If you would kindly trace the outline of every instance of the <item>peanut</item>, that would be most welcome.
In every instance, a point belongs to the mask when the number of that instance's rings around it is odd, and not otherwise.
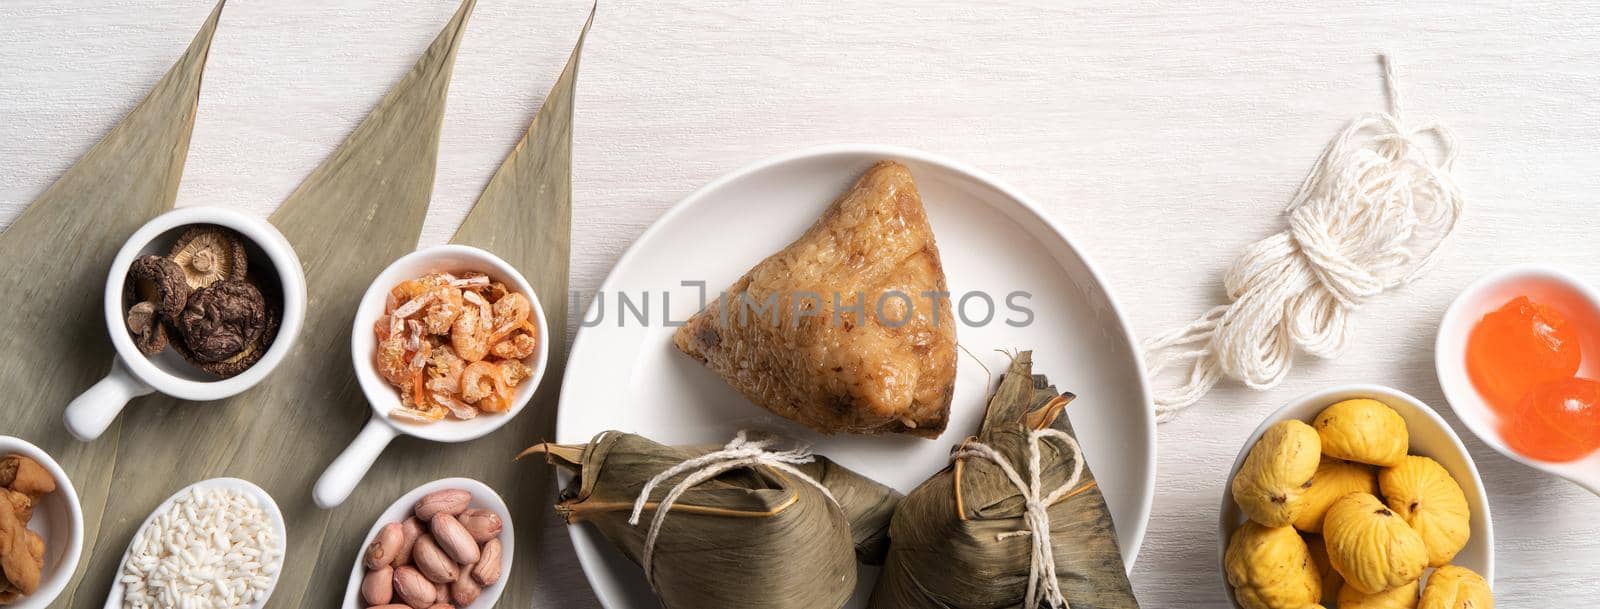
[[[365,566],[369,569],[377,569],[383,566],[393,564],[400,551],[403,540],[402,529],[400,523],[389,523],[382,527],[369,546],[365,556]]]
[[[490,586],[498,582],[501,576],[501,566],[502,546],[500,540],[496,538],[489,541],[482,547],[480,560],[471,568],[471,575],[481,586]]]
[[[393,563],[396,567],[412,564],[412,555],[415,542],[423,532],[423,524],[414,517],[410,517],[401,523],[403,537],[400,549],[395,558]]]
[[[395,569],[393,576],[394,591],[404,603],[414,609],[425,609],[433,604],[437,591],[433,583],[426,579],[417,569],[408,566]]]
[[[415,506],[414,513],[421,522],[429,522],[435,514],[446,513],[454,516],[463,513],[467,508],[472,498],[470,492],[460,489],[443,489],[424,496]]]
[[[393,567],[385,566],[378,569],[369,571],[363,579],[360,589],[362,598],[370,605],[386,605],[393,599],[394,588],[393,583]]]
[[[453,515],[441,513],[434,516],[430,523],[430,529],[437,545],[452,559],[458,564],[470,565],[477,562],[480,557],[479,545],[461,523]]]
[[[462,513],[457,519],[477,543],[481,544],[499,536],[503,529],[503,525],[499,515],[490,510],[482,509],[469,509]]]
[[[471,577],[459,577],[456,581],[451,584],[450,597],[454,604],[464,607],[469,605],[475,601],[481,595],[481,588],[475,580]]]
[[[412,556],[415,567],[420,572],[429,580],[436,583],[448,583],[455,580],[459,574],[458,564],[446,554],[437,544],[431,535],[425,534],[419,538],[414,546]]]

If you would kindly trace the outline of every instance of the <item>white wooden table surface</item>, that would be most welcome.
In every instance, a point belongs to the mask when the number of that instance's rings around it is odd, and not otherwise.
[[[722,173],[755,159],[809,145],[836,142],[896,143],[948,155],[993,172],[1045,204],[1103,270],[1141,336],[1167,329],[1219,302],[1222,269],[1246,243],[1281,229],[1280,209],[1333,131],[1358,112],[1382,109],[1376,48],[1398,57],[1409,110],[1449,122],[1462,140],[1458,175],[1469,194],[1469,214],[1435,273],[1360,310],[1358,340],[1341,361],[1305,361],[1282,387],[1258,395],[1228,385],[1161,431],[1156,507],[1133,581],[1145,607],[1222,607],[1214,521],[1230,459],[1263,415],[1296,394],[1342,382],[1391,384],[1440,408],[1453,423],[1432,371],[1432,333],[1448,300],[1474,277],[1505,264],[1536,261],[1561,265],[1600,283],[1600,247],[1600,7],[1581,2],[1536,7],[1484,2],[1314,2],[1284,6],[1143,2],[1077,7],[1047,0],[991,2],[726,2],[629,0],[601,5],[580,72],[575,134],[573,288],[595,289],[624,248],[673,202]],[[215,37],[179,205],[219,203],[265,216],[320,162],[410,64],[455,8],[450,0],[231,0]],[[0,226],[8,223],[143,95],[183,50],[210,9],[210,0],[0,1]],[[444,242],[537,108],[576,36],[588,3],[480,0],[459,53],[425,243]],[[1567,483],[1538,475],[1467,438],[1493,499],[1500,607],[1584,607],[1600,596],[1600,500]],[[539,550],[541,608],[595,606],[563,534]]]

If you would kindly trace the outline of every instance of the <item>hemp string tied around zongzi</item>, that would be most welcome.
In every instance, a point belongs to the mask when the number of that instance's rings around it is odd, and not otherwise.
[[[675,502],[688,490],[725,472],[737,469],[765,466],[787,473],[816,488],[831,502],[838,506],[838,501],[825,486],[794,466],[815,461],[809,446],[799,446],[786,450],[769,450],[781,440],[775,436],[752,440],[748,431],[742,430],[720,450],[687,460],[656,475],[645,484],[635,502],[628,523],[637,527],[653,491],[657,486],[677,476],[689,473],[658,503],[643,546],[641,565],[647,580],[654,586],[652,564],[654,547],[666,517]]]
[[[1053,551],[1048,507],[1072,493],[1082,477],[1084,469],[1084,461],[1080,447],[1072,436],[1058,429],[1046,428],[1030,431],[1028,436],[1029,478],[1026,482],[1004,456],[988,445],[974,441],[965,442],[951,456],[952,461],[969,458],[984,458],[997,464],[1025,500],[1024,521],[1028,529],[998,534],[998,539],[1026,536],[1031,538],[1031,559],[1025,607],[1037,607],[1041,591],[1048,606],[1057,609],[1071,609],[1060,588]],[[1066,447],[1074,463],[1072,474],[1059,486],[1045,495],[1041,478],[1041,439],[1052,438],[1058,440]]]
[[[1352,310],[1385,290],[1412,282],[1432,266],[1444,240],[1456,227],[1465,202],[1451,174],[1457,143],[1451,131],[1434,121],[1411,124],[1404,119],[1394,63],[1381,54],[1390,111],[1364,114],[1350,122],[1327,146],[1287,207],[1288,230],[1252,243],[1227,271],[1224,283],[1231,304],[1217,306],[1186,326],[1152,338],[1143,347],[1150,378],[1168,367],[1188,366],[1187,380],[1181,385],[1157,391],[1154,399],[1158,420],[1165,423],[1203,397],[1224,376],[1259,391],[1277,385],[1289,373],[1296,346],[1314,356],[1331,359],[1343,352],[1353,331]],[[1437,145],[1435,156],[1421,140],[1428,135]]]

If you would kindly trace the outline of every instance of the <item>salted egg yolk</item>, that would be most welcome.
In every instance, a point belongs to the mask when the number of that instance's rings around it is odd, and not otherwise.
[[[1600,382],[1579,378],[1569,378],[1541,384],[1522,399],[1503,426],[1501,435],[1510,447],[1528,457],[1546,461],[1561,462],[1579,459],[1600,448]]]
[[[1472,330],[1467,343],[1467,372],[1475,387],[1490,406],[1504,415],[1518,408],[1524,397],[1541,384],[1574,377],[1580,365],[1581,355],[1577,333],[1558,312],[1525,296],[1519,296],[1483,318]]]

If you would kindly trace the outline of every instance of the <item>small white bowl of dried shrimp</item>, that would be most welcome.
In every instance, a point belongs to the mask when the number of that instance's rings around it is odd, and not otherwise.
[[[475,439],[498,429],[523,409],[542,380],[548,362],[548,324],[537,296],[525,278],[508,263],[486,250],[462,245],[444,245],[423,249],[398,259],[377,277],[361,301],[353,323],[351,346],[356,376],[373,411],[373,417],[352,443],[326,470],[314,488],[314,500],[325,509],[345,501],[387,444],[401,433],[439,442],[460,442]]]

